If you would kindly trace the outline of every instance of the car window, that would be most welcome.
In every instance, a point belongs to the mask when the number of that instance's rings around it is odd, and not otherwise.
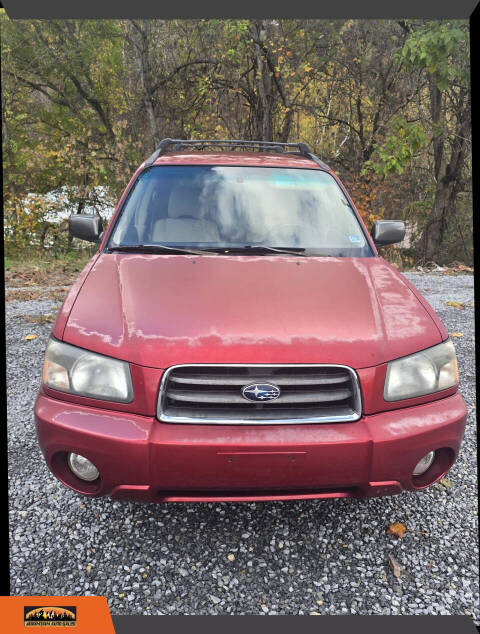
[[[109,241],[109,246],[144,244],[186,245],[200,247],[260,245],[282,248],[302,248],[314,254],[359,257],[373,255],[360,224],[335,179],[328,173],[318,170],[282,168],[233,166],[155,166],[141,174],[123,207]]]

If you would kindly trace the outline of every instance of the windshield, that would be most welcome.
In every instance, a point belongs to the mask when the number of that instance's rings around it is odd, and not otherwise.
[[[274,247],[280,249],[296,249],[317,255],[360,257],[373,255],[356,216],[334,178],[328,173],[318,170],[282,168],[231,166],[183,166],[155,166],[141,174],[129,195],[110,238],[108,247],[135,245],[164,245],[203,248],[237,247]]]

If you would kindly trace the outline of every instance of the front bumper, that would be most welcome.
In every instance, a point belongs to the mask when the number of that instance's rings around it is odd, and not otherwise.
[[[460,393],[422,405],[366,416],[353,423],[251,426],[164,424],[154,418],[72,404],[39,394],[35,407],[35,417],[39,442],[49,468],[65,484],[80,493],[93,496],[108,495],[113,498],[155,502],[168,501],[244,501],[338,497],[368,497],[398,493],[405,489],[421,489],[441,478],[457,457],[466,422],[466,406]],[[66,452],[80,453],[90,459],[99,469],[101,479],[93,483],[82,482],[71,473],[66,464]],[[437,458],[426,474],[414,481],[411,475],[417,462],[432,449],[437,451]]]

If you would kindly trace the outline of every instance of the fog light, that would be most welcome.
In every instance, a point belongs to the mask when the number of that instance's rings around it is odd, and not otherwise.
[[[413,472],[413,476],[419,476],[423,474],[428,470],[431,465],[433,461],[435,456],[435,452],[431,451],[422,458],[417,464]]]
[[[99,476],[99,471],[92,462],[83,456],[75,453],[69,453],[67,459],[68,464],[72,472],[80,479],[90,482],[96,480]]]

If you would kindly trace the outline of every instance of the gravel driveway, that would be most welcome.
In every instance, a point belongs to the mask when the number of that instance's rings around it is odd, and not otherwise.
[[[37,445],[32,412],[50,325],[27,321],[27,317],[55,312],[57,303],[47,299],[7,301],[8,427],[10,486],[11,594],[85,594],[106,595],[113,614],[311,614],[468,614],[480,623],[478,588],[477,470],[476,459],[473,275],[408,274],[410,278],[436,309],[449,332],[463,332],[463,337],[454,339],[459,359],[462,392],[469,410],[466,434],[459,458],[448,475],[452,488],[438,484],[420,493],[408,492],[395,497],[364,500],[343,499],[299,502],[180,504],[155,505],[82,498],[59,483],[48,471]],[[385,528],[398,520],[408,527],[403,540],[385,534]],[[388,562],[389,553],[404,567],[400,580],[394,577]],[[445,305],[448,300],[465,303],[465,310]],[[32,341],[23,340],[31,332],[39,336]]]

